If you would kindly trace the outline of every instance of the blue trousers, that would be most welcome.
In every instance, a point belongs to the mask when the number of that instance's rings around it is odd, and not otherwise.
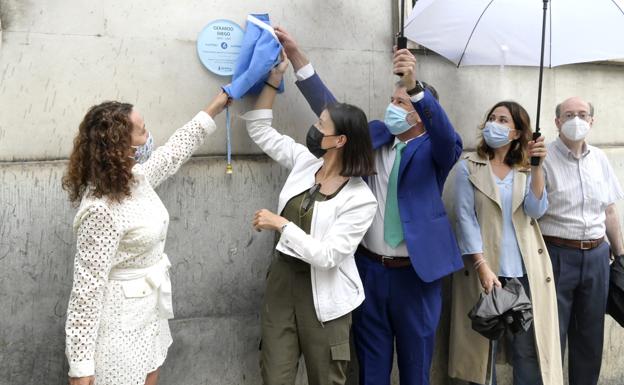
[[[606,242],[591,250],[586,251],[556,246],[547,242],[547,247],[551,258],[556,285],[562,356],[564,354],[567,340],[569,381],[570,385],[597,385],[601,366],[604,334],[604,324],[609,278],[609,247]]]
[[[362,305],[353,312],[353,323],[352,327],[355,347],[359,363],[359,377],[361,385],[389,385],[394,355],[394,346],[396,342],[400,385],[429,385],[429,375],[436,331],[441,311],[441,280],[428,283],[421,280],[411,266],[400,268],[387,268],[363,255],[356,253],[356,261],[363,284],[366,298]]]

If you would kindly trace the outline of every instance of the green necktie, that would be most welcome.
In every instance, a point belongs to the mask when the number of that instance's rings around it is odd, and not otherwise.
[[[402,226],[399,213],[397,194],[398,177],[402,153],[407,143],[398,142],[395,146],[396,155],[389,178],[388,183],[384,219],[384,239],[387,244],[394,248],[398,246],[403,241],[404,237]]]

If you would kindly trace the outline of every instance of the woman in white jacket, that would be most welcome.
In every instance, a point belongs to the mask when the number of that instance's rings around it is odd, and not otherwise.
[[[189,122],[173,134],[166,144],[156,149],[150,157],[152,140],[141,116],[129,103],[105,102],[90,108],[80,125],[63,184],[73,202],[81,202],[73,226],[77,236],[77,249],[74,265],[74,280],[67,311],[66,332],[66,353],[69,363],[69,385],[156,385],[158,377],[158,369],[163,363],[172,340],[167,320],[173,317],[168,269],[171,263],[163,252],[170,215],[153,189],[181,166],[216,128],[213,118],[228,104],[227,94],[221,93]]]
[[[344,384],[346,379],[346,368],[350,360],[349,339],[352,312],[364,299],[363,287],[357,271],[353,254],[372,221],[377,205],[375,198],[361,177],[374,174],[373,154],[366,116],[359,108],[345,104],[336,104],[328,107],[320,116],[318,123],[309,128],[305,147],[291,138],[280,134],[272,126],[272,107],[277,87],[289,62],[286,58],[272,71],[253,111],[245,115],[249,135],[262,150],[283,166],[291,170],[279,197],[277,215],[265,209],[256,212],[253,223],[255,230],[276,230],[276,251],[267,278],[267,286],[261,314],[262,322],[261,371],[264,383],[269,385],[294,384],[299,358],[304,355],[309,385]]]

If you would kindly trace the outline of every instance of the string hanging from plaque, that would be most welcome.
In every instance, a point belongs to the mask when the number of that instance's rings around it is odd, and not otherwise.
[[[230,114],[229,107],[230,106],[226,107],[226,145],[227,157],[226,174],[232,174],[233,170],[231,160],[231,119]]]

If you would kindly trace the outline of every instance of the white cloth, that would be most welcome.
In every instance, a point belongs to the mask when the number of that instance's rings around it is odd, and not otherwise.
[[[624,194],[616,176],[604,152],[597,147],[586,145],[581,157],[577,159],[559,137],[548,145],[548,155],[545,159],[543,165],[549,202],[549,208],[539,221],[541,230],[544,235],[576,240],[583,240],[596,239],[605,235],[606,229],[605,222],[606,218],[605,209],[611,204],[623,198]]]
[[[146,290],[145,294],[133,293],[131,297],[125,295],[122,281],[110,280],[109,273],[129,269],[145,269],[163,260],[165,242],[169,220],[168,212],[153,189],[178,169],[201,144],[206,136],[215,130],[214,121],[204,112],[200,112],[194,119],[174,133],[166,144],[156,149],[145,163],[135,165],[133,172],[134,182],[131,187],[131,195],[120,202],[85,194],[74,221],[74,229],[77,235],[77,251],[74,264],[74,280],[67,311],[66,332],[66,353],[70,366],[69,377],[95,376],[97,385],[132,385],[144,383],[146,374],[161,366],[172,341],[167,319],[159,314],[157,290]]]
[[[330,200],[314,203],[310,235],[291,222],[285,227],[276,246],[278,251],[299,259],[311,265],[311,278],[313,297],[317,318],[322,322],[329,321],[351,312],[364,301],[364,292],[354,259],[354,253],[371,222],[378,203],[361,177],[351,177],[348,182],[336,196]],[[264,152],[281,165],[291,170],[289,175],[280,193],[277,212],[281,213],[286,204],[291,198],[315,185],[315,174],[323,163],[323,159],[318,159],[304,146],[295,142],[292,138],[278,133],[272,126],[272,110],[257,110],[249,112],[242,117],[247,120],[247,129],[251,138]]]

